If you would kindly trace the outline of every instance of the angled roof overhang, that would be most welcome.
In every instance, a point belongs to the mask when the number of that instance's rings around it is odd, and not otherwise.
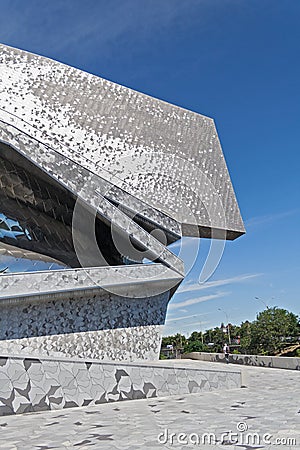
[[[149,258],[159,262],[156,266],[175,272],[176,284],[184,275],[183,262],[168,250],[165,244],[179,239],[181,235],[228,239],[235,239],[245,231],[213,119],[183,109],[49,59],[0,44],[0,139],[3,156],[22,165],[25,172],[27,162],[47,177],[45,182],[52,183],[83,203],[107,224],[113,224],[120,234],[129,236],[134,245],[147,250]],[[157,228],[166,234],[166,241],[151,232]]]

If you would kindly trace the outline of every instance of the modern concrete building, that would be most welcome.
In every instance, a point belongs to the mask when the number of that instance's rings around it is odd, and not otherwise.
[[[157,359],[168,302],[185,275],[183,262],[168,249],[168,245],[185,236],[191,236],[232,240],[244,233],[243,224],[213,120],[51,60],[0,44],[0,273],[0,353],[60,356],[132,361]]]

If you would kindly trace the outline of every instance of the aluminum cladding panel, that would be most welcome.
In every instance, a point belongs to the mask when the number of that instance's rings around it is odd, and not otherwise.
[[[212,119],[178,107],[49,59],[6,46],[0,44],[0,120],[1,110],[22,119],[22,131],[50,146],[67,158],[80,163],[83,167],[109,181],[140,200],[173,218],[181,224],[183,234],[213,237],[233,239],[244,233],[244,227],[214,123]],[[227,231],[227,235],[211,233],[211,229]]]

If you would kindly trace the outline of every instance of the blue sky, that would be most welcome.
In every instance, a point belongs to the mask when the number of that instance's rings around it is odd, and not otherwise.
[[[233,324],[248,319],[253,320],[257,312],[264,308],[263,303],[288,308],[299,315],[300,242],[299,237],[300,207],[299,202],[300,180],[300,125],[300,2],[293,0],[127,0],[100,1],[54,0],[47,2],[28,0],[1,0],[0,35],[1,42],[53,58],[148,94],[214,118],[247,230],[247,234],[236,241],[227,243],[221,262],[208,283],[199,286],[198,279],[209,242],[201,241],[199,258],[170,305],[165,333],[186,332],[218,325],[228,317]],[[184,239],[185,252],[188,258],[195,245],[194,239]]]

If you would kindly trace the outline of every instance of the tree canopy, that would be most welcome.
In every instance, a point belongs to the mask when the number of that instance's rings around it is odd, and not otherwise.
[[[272,307],[265,310],[258,314],[256,320],[251,325],[250,336],[250,341],[248,345],[252,353],[274,355],[284,348],[287,342],[294,342],[299,335],[299,321],[296,315],[282,308]]]
[[[247,321],[243,322],[239,325],[228,324],[226,328],[224,325],[203,332],[194,330],[188,338],[178,333],[173,336],[163,337],[162,348],[166,347],[168,344],[172,344],[175,349],[177,355],[178,351],[187,353],[192,352],[221,352],[225,342],[228,343],[228,328],[230,328],[231,345],[231,349],[236,352],[247,354],[270,355],[276,355],[289,345],[295,343],[300,343],[300,324],[298,316],[288,310],[276,307],[268,308],[259,313],[253,322]]]

